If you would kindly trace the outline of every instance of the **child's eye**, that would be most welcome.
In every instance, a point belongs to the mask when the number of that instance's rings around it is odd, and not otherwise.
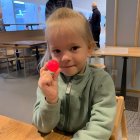
[[[75,52],[81,47],[77,46],[73,46],[71,49],[71,51]]]
[[[58,49],[51,51],[55,54],[59,54],[61,51]]]

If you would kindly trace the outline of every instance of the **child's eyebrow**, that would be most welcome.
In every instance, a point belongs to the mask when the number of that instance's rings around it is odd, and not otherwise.
[[[50,46],[50,49],[59,49],[59,47],[57,46]]]
[[[69,45],[70,47],[79,46],[79,44],[77,43],[70,43]]]

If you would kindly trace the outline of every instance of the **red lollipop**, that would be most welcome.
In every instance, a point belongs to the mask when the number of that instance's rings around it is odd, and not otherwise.
[[[52,71],[52,72],[56,72],[58,70],[59,66],[59,65],[58,61],[54,60],[49,60],[47,64],[45,66],[46,69]]]

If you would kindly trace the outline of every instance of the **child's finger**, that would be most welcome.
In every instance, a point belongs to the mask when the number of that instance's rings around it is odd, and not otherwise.
[[[42,89],[47,86],[51,86],[52,85],[52,81],[48,79],[49,80],[43,79],[42,79],[38,81],[38,86]]]
[[[48,63],[46,62],[42,68],[41,66],[40,73],[40,74],[45,71],[47,71],[46,67],[44,66]]]
[[[42,71],[45,71],[45,68],[43,66],[40,70],[40,74]]]

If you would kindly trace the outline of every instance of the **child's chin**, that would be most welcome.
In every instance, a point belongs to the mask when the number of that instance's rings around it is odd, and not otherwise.
[[[76,75],[76,72],[71,72],[61,71],[64,75],[68,76],[72,76]]]

